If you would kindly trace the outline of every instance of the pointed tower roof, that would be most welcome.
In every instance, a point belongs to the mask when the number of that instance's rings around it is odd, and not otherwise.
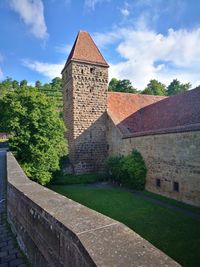
[[[97,64],[107,67],[108,67],[108,65],[104,58],[91,37],[89,33],[84,31],[80,31],[77,36],[71,51],[68,58],[65,66],[72,60],[77,61],[90,63]]]

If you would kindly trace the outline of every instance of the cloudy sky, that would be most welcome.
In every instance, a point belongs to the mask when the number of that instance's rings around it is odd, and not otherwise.
[[[50,81],[53,77],[58,76],[66,60],[78,31],[83,30],[89,31],[110,66],[110,78],[115,77],[121,79],[130,79],[135,87],[142,90],[150,80],[155,78],[167,85],[176,77],[182,82],[191,82],[194,87],[200,84],[200,1],[194,0],[71,0],[0,0],[0,80],[4,79],[8,76],[18,80],[27,79],[31,84],[40,79],[43,83]]]

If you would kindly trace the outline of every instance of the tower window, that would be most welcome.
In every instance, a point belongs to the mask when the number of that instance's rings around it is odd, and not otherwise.
[[[93,67],[91,68],[90,69],[90,73],[93,74],[94,74],[95,68]]]
[[[81,71],[81,74],[84,74],[83,68]]]
[[[179,183],[177,182],[173,182],[173,189],[175,192],[179,192]]]
[[[161,187],[161,180],[160,179],[156,179],[156,185],[157,187]]]
[[[99,76],[102,76],[102,72],[98,73],[101,75]]]

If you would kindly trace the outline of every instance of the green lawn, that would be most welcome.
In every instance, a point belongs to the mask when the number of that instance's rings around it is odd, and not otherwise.
[[[68,197],[82,204],[108,216],[122,222],[153,244],[182,265],[194,267],[200,266],[200,221],[192,218],[180,212],[165,208],[144,199],[140,196],[135,195],[122,189],[113,189],[97,188],[81,185],[65,186],[51,185],[50,188],[55,191]],[[193,212],[199,213],[199,208],[194,208]],[[179,202],[173,201],[173,203],[179,206]],[[165,198],[159,197],[164,202]],[[184,204],[180,205],[184,208]],[[188,204],[185,207],[188,208]]]

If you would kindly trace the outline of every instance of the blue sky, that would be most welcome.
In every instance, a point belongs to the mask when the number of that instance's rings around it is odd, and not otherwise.
[[[191,82],[194,87],[200,84],[200,1],[192,0],[131,0],[127,1],[113,0],[0,0],[0,7],[0,80],[4,79],[8,76],[18,80],[27,79],[31,84],[38,80],[48,83],[54,76],[59,76],[78,31],[85,30],[91,34],[110,66],[109,76],[121,79],[130,79],[135,87],[140,89],[144,88],[150,79],[156,79],[168,85],[175,77],[184,82]]]

